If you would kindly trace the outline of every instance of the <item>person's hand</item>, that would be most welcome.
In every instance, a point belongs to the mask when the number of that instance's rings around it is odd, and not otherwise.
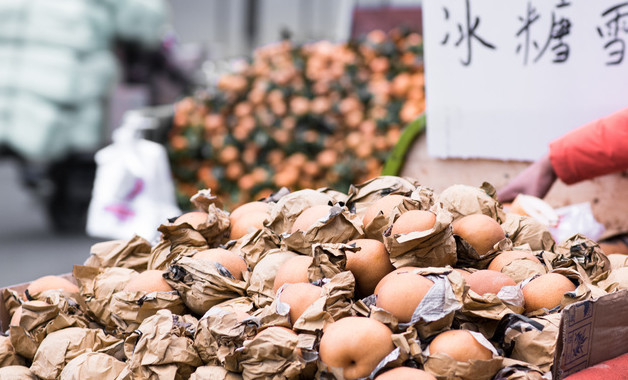
[[[547,154],[520,173],[504,187],[497,192],[498,200],[503,203],[512,201],[519,193],[535,196],[539,198],[544,198],[557,178],[553,168],[548,154]]]

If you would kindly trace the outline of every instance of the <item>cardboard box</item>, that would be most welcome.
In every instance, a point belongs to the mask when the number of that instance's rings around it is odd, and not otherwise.
[[[571,304],[563,310],[552,372],[553,379],[561,379],[586,368],[621,355],[628,352],[628,317],[628,290],[624,290],[605,295],[596,299],[587,300]],[[0,331],[7,331],[10,317],[5,307],[4,302],[0,302]],[[28,287],[29,283],[6,287],[21,293]],[[69,280],[74,281],[72,274],[61,275]],[[1,293],[7,288],[1,288]]]

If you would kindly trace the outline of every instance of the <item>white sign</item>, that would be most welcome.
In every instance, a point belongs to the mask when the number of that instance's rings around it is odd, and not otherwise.
[[[424,56],[425,60],[428,152],[434,157],[481,158],[535,160],[547,152],[549,142],[575,128],[628,106],[628,54],[625,55],[628,38],[628,1],[581,0],[424,0],[423,6]]]

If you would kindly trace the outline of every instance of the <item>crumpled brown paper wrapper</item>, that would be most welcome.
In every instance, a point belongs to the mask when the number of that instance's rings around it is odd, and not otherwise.
[[[111,319],[118,328],[117,334],[124,335],[129,333],[138,328],[144,319],[154,315],[161,310],[168,310],[175,314],[183,314],[186,309],[181,297],[176,291],[164,292],[153,292],[149,293],[143,292],[130,292],[125,290],[114,293],[110,304],[111,312]]]
[[[47,335],[55,331],[71,327],[78,327],[83,328],[92,327],[90,321],[85,313],[87,307],[79,294],[69,293],[59,290],[48,290],[37,295],[37,299],[46,302],[45,306],[34,305],[31,301],[23,303],[21,316],[17,326],[10,326],[10,335],[12,343],[18,353],[25,358],[32,359],[41,343]]]
[[[162,234],[162,240],[153,248],[148,264],[148,269],[167,270],[168,266],[177,258],[182,255],[191,254],[198,251],[202,251],[211,248],[202,234],[187,223],[179,225],[161,225],[158,229]]]
[[[172,379],[187,379],[194,372],[195,368],[203,364],[194,347],[193,340],[198,322],[195,318],[189,315],[180,316],[174,314],[167,310],[161,310],[151,317],[145,319],[142,323],[124,342],[124,351],[128,359],[128,365],[136,378],[165,380]]]
[[[517,259],[506,265],[502,268],[501,272],[507,275],[511,278],[517,283],[520,283],[528,278],[547,273],[546,267],[541,263],[535,262],[531,260],[525,259]],[[535,254],[531,250],[530,253]]]
[[[496,219],[501,225],[506,219],[506,215],[501,204],[497,201],[496,190],[489,182],[484,182],[481,187],[459,184],[448,187],[437,197],[437,202],[442,203],[442,206],[452,214],[454,221],[471,214],[484,214]]]
[[[329,244],[338,243],[343,243],[363,236],[361,221],[357,218],[355,214],[351,214],[346,208],[336,205],[331,208],[327,217],[316,222],[305,231],[298,230],[293,233],[282,235],[282,248],[306,254],[311,253],[313,243]]]
[[[226,248],[231,251],[236,252],[245,259],[250,269],[253,270],[260,260],[262,260],[271,250],[279,248],[281,241],[279,236],[269,229],[263,228],[244,236],[236,241],[233,241],[233,245],[226,244]]]
[[[236,350],[242,347],[245,340],[250,339],[256,335],[259,326],[256,319],[252,318],[245,321],[240,321],[238,315],[233,311],[224,309],[217,307],[213,307],[199,320],[197,332],[194,338],[194,346],[204,364],[219,365],[231,370],[238,371],[238,365],[235,358]]]
[[[525,302],[523,296],[520,286],[506,286],[497,294],[490,294],[480,295],[469,289],[465,292],[463,300],[463,306],[458,316],[461,321],[470,322],[478,326],[481,333],[486,336],[492,336],[498,322],[506,315],[512,313],[520,314],[524,312],[524,306]]]
[[[127,241],[121,240],[117,240],[98,243],[94,244],[91,248],[91,256],[85,261],[84,265],[94,267],[120,267],[132,269],[140,272],[146,270],[152,247],[150,243],[142,237],[136,235]]]
[[[282,264],[293,257],[298,256],[298,254],[293,252],[280,249],[275,249],[269,251],[258,263],[252,271],[249,281],[249,285],[246,291],[247,294],[258,308],[262,308],[272,303],[275,297],[274,286],[274,281],[277,271]]]
[[[316,205],[321,205],[334,204],[334,198],[328,194],[310,189],[306,189],[290,193],[281,197],[273,207],[269,217],[267,226],[273,231],[278,234],[290,231],[291,227],[298,216],[304,209]]]
[[[475,338],[482,344],[493,351],[493,358],[489,360],[471,360],[464,362],[457,361],[448,355],[443,353],[429,353],[427,348],[425,354],[426,356],[424,369],[433,375],[439,378],[456,379],[465,379],[490,380],[501,369],[503,358],[498,355],[496,350],[488,340],[478,333],[472,332]]]
[[[264,334],[257,334],[253,339],[245,341],[243,346],[239,352],[239,363],[242,369],[242,378],[244,379],[278,378],[279,374],[284,379],[298,379],[305,366],[305,364],[299,356],[297,352],[298,339],[297,335],[286,329],[275,329]]]
[[[577,270],[582,276],[586,282],[594,284],[606,278],[611,267],[610,262],[597,243],[581,234],[576,234],[557,246],[555,250],[556,255],[552,255],[548,251],[544,255],[545,262],[549,269],[558,268],[571,268]]]
[[[502,365],[502,369],[494,376],[493,380],[541,380],[546,379],[543,377],[544,373],[539,367],[520,361],[508,358],[504,358]]]
[[[456,245],[451,224],[452,220],[451,214],[447,211],[437,207],[432,210],[436,215],[436,221],[434,226],[430,230],[413,232],[406,234],[392,235],[390,231],[391,226],[384,234],[384,243],[390,255],[391,263],[397,268],[408,266],[427,267],[444,267],[448,265],[453,265],[457,262],[456,249]]]
[[[14,290],[5,287],[0,295],[1,298],[0,301],[4,303],[5,309],[8,313],[9,316],[12,316],[17,309],[19,308],[23,301],[22,295]],[[8,330],[8,320],[5,326],[0,320],[0,334],[4,331]]]
[[[349,208],[354,210],[361,220],[369,206],[379,199],[390,194],[398,194],[407,195],[414,191],[420,185],[418,181],[409,177],[387,176],[379,176],[358,185],[351,185],[348,191],[348,195],[347,204]]]
[[[496,243],[491,250],[482,255],[481,255],[467,242],[461,237],[457,235],[454,235],[456,243],[457,257],[458,259],[457,266],[480,269],[486,269],[490,263],[500,252],[505,251],[512,250],[513,246],[512,242],[509,238],[505,238]]]
[[[492,340],[499,343],[507,356],[513,359],[523,361],[539,368],[544,373],[549,371],[553,363],[556,345],[560,326],[561,315],[559,312],[538,317],[530,318],[520,315],[511,314],[505,317],[501,322],[498,331]]]
[[[16,365],[2,366],[0,363],[0,380],[39,380],[30,370],[29,368],[21,365]]]
[[[414,210],[430,210],[434,204],[434,196],[432,190],[421,186],[418,186],[415,190],[409,193],[393,193],[405,196],[402,203],[392,209],[388,216],[384,216],[381,212],[373,218],[371,222],[364,226],[364,233],[367,238],[384,241],[384,233],[399,215],[407,211]],[[363,215],[360,215],[358,219],[363,220]]]
[[[293,329],[298,332],[304,332],[312,334],[316,334],[321,331],[328,324],[347,316],[352,316],[352,299],[354,294],[355,282],[355,278],[351,272],[345,271],[323,281],[320,298],[310,305],[296,321],[292,321]],[[278,292],[274,305],[278,314],[289,312],[289,305],[281,302],[281,294],[282,288]]]
[[[164,274],[164,277],[171,286],[178,291],[185,305],[194,313],[202,316],[209,308],[226,300],[239,297],[246,295],[246,289],[247,285],[246,281],[239,281],[225,268],[220,264],[204,260],[199,260],[187,257],[179,257],[169,266],[169,271]]]
[[[201,189],[194,195],[190,199],[191,204],[193,205],[195,209],[200,211],[207,212],[212,204],[219,208],[223,208],[222,201],[216,196],[211,194],[211,189]]]
[[[238,373],[234,373],[228,371],[222,367],[218,366],[203,366],[197,368],[195,372],[191,375],[190,380],[241,380],[242,376]]]
[[[32,364],[30,368],[34,374],[43,379],[57,379],[67,363],[79,355],[88,352],[102,352],[117,351],[121,346],[122,341],[112,336],[105,335],[104,331],[97,329],[90,329],[75,327],[71,327],[53,332],[47,335],[40,345],[36,353]]]
[[[17,366],[25,364],[24,358],[20,357],[14,348],[11,342],[10,337],[4,336],[0,334],[0,367],[11,366]]]
[[[111,319],[111,311],[110,304],[115,293],[122,291],[129,281],[139,274],[135,270],[127,268],[100,268],[74,265],[73,275],[79,285],[80,291],[84,298],[87,307],[97,321],[107,329],[112,329],[117,326]]]
[[[597,285],[605,291],[610,293],[625,289],[628,289],[628,267],[623,267],[621,268],[613,269],[605,280],[600,281]]]
[[[541,250],[554,251],[556,243],[554,240],[548,227],[531,217],[511,213],[507,213],[505,221],[501,224],[502,228],[515,247],[526,244],[528,244],[530,250],[537,251]]]
[[[59,380],[132,380],[130,376],[120,377],[126,367],[126,364],[112,356],[102,353],[92,352],[88,352],[78,356],[67,363],[60,375]]]

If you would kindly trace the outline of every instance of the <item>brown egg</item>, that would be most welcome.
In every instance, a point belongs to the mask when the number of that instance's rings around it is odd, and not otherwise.
[[[294,283],[309,282],[307,272],[308,274],[308,269],[314,259],[310,256],[299,255],[284,262],[278,269],[275,277],[273,290],[276,293],[281,286],[286,283]]]
[[[421,275],[413,273],[400,273],[391,277],[378,289],[376,306],[388,311],[396,317],[400,322],[405,323],[410,322],[412,315],[429,290],[433,285],[432,281]]]
[[[421,269],[418,267],[408,266],[406,267],[402,267],[395,269],[391,272],[384,276],[377,284],[373,294],[377,295],[382,285],[391,278],[393,278],[397,276],[397,275],[401,273],[405,273],[413,271],[415,269]]]
[[[471,273],[471,272],[468,271],[463,269],[458,268],[454,268],[454,272],[455,271],[461,274],[465,280],[466,280]]]
[[[443,353],[448,355],[457,361],[464,362],[471,360],[490,360],[493,355],[492,351],[478,342],[472,334],[466,330],[448,330],[436,336],[429,345],[430,356],[437,353]]]
[[[385,196],[376,201],[368,207],[363,217],[363,225],[366,226],[371,223],[376,216],[381,212],[384,217],[388,217],[394,208],[395,207],[402,203],[405,197],[401,195],[397,194],[392,194]]]
[[[291,229],[292,234],[298,230],[305,232],[314,224],[319,220],[329,215],[329,212],[332,206],[326,205],[316,205],[305,209],[301,213],[296,219]]]
[[[347,244],[354,244],[362,249],[356,252],[347,252],[347,256],[346,269],[352,272],[356,280],[356,291],[361,298],[371,295],[382,278],[395,269],[391,263],[389,255],[383,243],[377,240],[371,239],[356,239]]]
[[[514,250],[512,251],[504,251],[497,255],[491,262],[488,267],[488,269],[500,272],[507,265],[516,260],[522,260],[520,259],[530,260],[537,263],[541,263],[538,258],[529,251]]]
[[[244,203],[235,209],[231,212],[230,217],[231,222],[236,219],[240,218],[241,216],[246,215],[250,213],[257,212],[269,213],[272,206],[268,203],[259,201],[254,201],[252,202]]]
[[[243,215],[236,219],[232,218],[231,219],[230,236],[230,240],[236,240],[250,233],[264,228],[264,223],[270,214],[263,212],[251,212]]]
[[[487,270],[479,270],[470,274],[466,279],[466,281],[472,291],[480,295],[489,294],[496,294],[505,286],[515,286],[516,282],[505,274],[496,271],[485,269]]]
[[[207,213],[199,211],[188,212],[183,214],[176,219],[173,223],[175,225],[180,225],[184,223],[190,224],[194,229],[198,229],[200,225],[201,225],[207,222],[209,217]]]
[[[282,302],[290,305],[290,310],[289,314],[291,323],[294,324],[303,313],[310,306],[321,297],[321,288],[315,285],[308,283],[290,283],[285,286],[280,294],[280,298]]]
[[[425,371],[420,369],[408,367],[398,367],[387,371],[375,377],[375,380],[436,380],[436,377]]]
[[[505,234],[499,223],[495,219],[483,214],[473,214],[462,217],[453,223],[453,233],[459,235],[475,249],[479,255],[483,255],[492,250],[494,245],[505,238]]]
[[[392,226],[391,233],[392,235],[403,234],[420,231],[427,231],[434,227],[436,220],[436,216],[433,212],[422,210],[410,210],[400,215]]]
[[[226,268],[236,279],[241,280],[243,279],[242,272],[249,271],[245,260],[241,256],[234,252],[232,252],[223,248],[210,248],[212,249],[205,250],[195,253],[192,257],[195,259],[217,262]]]
[[[27,289],[29,295],[34,296],[38,294],[47,290],[56,289],[61,289],[71,293],[79,293],[79,288],[75,284],[68,280],[64,278],[59,276],[50,275],[41,277],[30,283]]]
[[[18,326],[20,321],[23,309],[23,307],[21,304],[15,311],[11,318],[10,323],[11,326]],[[27,304],[34,306],[48,306],[49,304],[43,301],[39,300],[35,300],[31,301],[28,301],[24,303]]]
[[[342,369],[344,379],[354,379],[366,377],[372,372],[383,358],[393,351],[392,332],[386,325],[374,319],[362,317],[345,317],[326,326],[322,335],[319,348],[320,360],[329,366]]]
[[[536,278],[527,283],[523,288],[523,295],[525,302],[525,311],[528,313],[543,308],[552,309],[560,304],[565,293],[576,290],[576,286],[567,277],[557,273],[547,273]]]
[[[164,271],[158,270],[147,270],[132,278],[123,289],[124,291],[135,292],[166,292],[174,290],[166,281],[163,276]]]

